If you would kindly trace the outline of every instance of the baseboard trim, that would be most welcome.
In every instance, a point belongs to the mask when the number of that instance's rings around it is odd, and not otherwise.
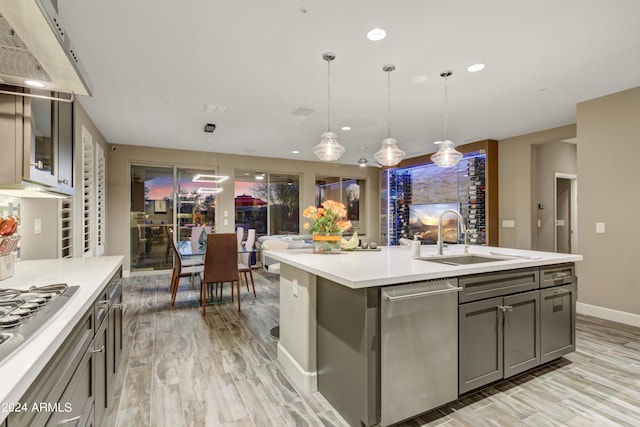
[[[284,347],[278,341],[277,352],[278,360],[298,388],[300,388],[303,393],[309,393],[317,391],[317,372],[313,372],[305,371]]]
[[[588,315],[636,327],[640,327],[640,315],[630,313],[582,303],[578,302],[576,305],[576,310],[578,314]]]

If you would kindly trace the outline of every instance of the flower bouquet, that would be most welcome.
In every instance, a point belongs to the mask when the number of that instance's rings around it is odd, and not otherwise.
[[[303,211],[303,216],[312,222],[303,224],[303,229],[313,232],[313,249],[314,253],[336,253],[340,252],[340,243],[343,231],[351,227],[351,222],[346,219],[346,207],[341,203],[329,200],[322,203],[322,207],[309,206]]]

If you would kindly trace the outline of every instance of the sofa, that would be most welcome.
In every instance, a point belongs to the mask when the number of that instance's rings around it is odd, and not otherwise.
[[[264,242],[268,240],[276,240],[280,242],[287,242],[286,250],[313,248],[312,234],[305,234],[303,235],[267,235],[258,237],[257,242],[257,247],[260,251],[261,257],[261,262],[264,269],[273,273],[278,273],[279,269],[279,264],[274,260],[264,256],[262,249]],[[280,243],[279,247],[284,247]]]

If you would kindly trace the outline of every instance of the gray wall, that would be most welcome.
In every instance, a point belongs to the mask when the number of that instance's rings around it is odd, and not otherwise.
[[[506,139],[499,141],[499,217],[500,223],[499,246],[523,249],[529,249],[533,247],[532,238],[537,232],[537,211],[538,185],[537,174],[538,154],[537,145],[569,139],[576,137],[576,125],[568,125],[561,127]],[[515,228],[506,228],[502,226],[502,220],[515,220]]]
[[[535,201],[536,214],[534,218],[535,222],[535,231],[532,237],[532,249],[554,252],[555,229],[554,214],[556,203],[555,198],[555,173],[577,174],[577,163],[576,144],[558,141],[535,146],[531,148],[536,151],[536,174],[537,182],[536,191],[532,193]],[[538,203],[544,203],[545,209],[537,209]],[[539,219],[541,226],[536,226]]]
[[[636,324],[640,325],[640,277],[638,266],[638,240],[640,236],[637,219],[640,208],[637,173],[640,156],[640,87],[577,104],[578,141],[579,209],[579,253],[583,254],[585,261],[579,264],[580,281],[579,290],[579,302],[622,312],[635,314]],[[596,222],[605,222],[605,234],[599,234],[595,232]]]
[[[218,204],[216,208],[216,224],[220,232],[234,232],[234,214],[235,208],[234,185],[234,173],[236,168],[269,172],[300,174],[300,215],[305,207],[315,203],[315,185],[316,175],[366,179],[366,193],[360,197],[365,200],[366,224],[366,241],[380,242],[379,223],[380,202],[379,187],[380,169],[373,167],[362,168],[358,166],[338,165],[328,163],[234,155],[125,145],[113,145],[107,152],[107,244],[106,253],[110,255],[125,255],[125,270],[130,268],[130,228],[130,168],[132,164],[214,169],[231,178],[223,182],[223,190],[218,196]],[[225,211],[229,212],[229,224],[224,227],[221,214]]]
[[[26,260],[49,259],[58,257],[58,246],[60,239],[58,233],[59,229],[58,218],[57,214],[59,201],[58,199],[22,198],[20,202],[21,218],[21,228],[20,232],[22,237],[20,244],[21,248],[21,260]],[[41,223],[41,234],[34,234],[34,223],[35,219],[39,219]]]

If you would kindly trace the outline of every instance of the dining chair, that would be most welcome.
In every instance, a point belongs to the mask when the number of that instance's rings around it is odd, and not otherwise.
[[[140,224],[137,224],[138,238],[136,257],[136,263],[137,265],[142,254],[146,254],[146,243],[147,241],[144,227]]]
[[[172,277],[170,284],[171,298],[171,306],[174,306],[179,286],[180,279],[184,277],[190,277],[193,284],[193,278],[197,275],[200,279],[200,275],[204,269],[204,263],[202,259],[184,260],[177,247],[174,239],[173,230],[169,229],[169,237],[172,249],[174,263]]]
[[[233,285],[236,284],[238,301],[238,311],[241,311],[240,284],[240,278],[237,259],[237,243],[235,233],[213,233],[208,236],[205,255],[203,276],[201,283],[200,299],[203,310],[203,316],[206,315],[206,302],[207,290],[211,291],[211,286],[220,284],[220,299],[222,296],[222,285],[226,282],[231,282],[231,300],[233,303],[234,295],[234,290]]]
[[[239,254],[242,250],[242,243],[244,236],[244,227],[237,227],[236,231],[237,239],[237,250]],[[239,257],[239,261],[241,261],[240,259]]]
[[[247,290],[249,292],[249,279],[250,279],[255,299],[256,295],[255,284],[251,267],[251,256],[255,253],[254,248],[255,244],[256,230],[254,229],[248,229],[247,239],[244,246],[243,251],[241,254],[241,260],[238,264],[238,268],[239,272],[243,275]]]

